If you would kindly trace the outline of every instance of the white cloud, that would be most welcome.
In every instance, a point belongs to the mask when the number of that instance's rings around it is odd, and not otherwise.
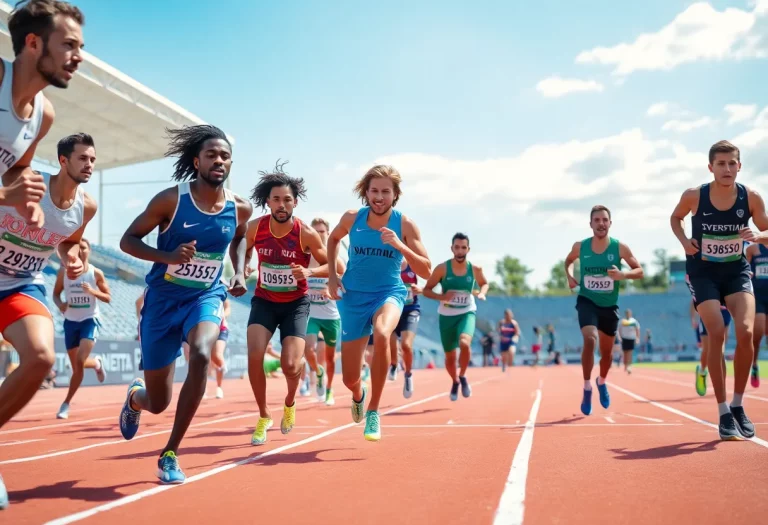
[[[662,130],[667,131],[671,131],[679,133],[685,133],[714,124],[716,121],[709,117],[701,117],[693,120],[680,120],[676,119],[665,122],[662,127]]]
[[[660,102],[651,105],[646,112],[647,116],[663,116],[667,114],[670,110],[670,102]]]
[[[767,48],[763,40],[764,28],[757,27],[763,24],[768,13],[768,1],[760,0],[751,12],[729,7],[720,12],[705,2],[697,2],[688,7],[671,22],[656,32],[640,34],[633,42],[624,42],[611,47],[598,47],[579,53],[575,59],[578,64],[597,64],[614,66],[613,75],[625,76],[637,71],[670,70],[682,64],[700,61],[719,61],[730,59],[762,58],[768,55]]]
[[[537,91],[547,98],[558,98],[570,93],[579,92],[601,92],[605,89],[602,84],[594,80],[571,79],[554,76],[540,81],[536,87]]]
[[[754,117],[757,111],[757,105],[753,104],[749,105],[737,104],[729,104],[724,107],[725,112],[728,114],[728,119],[727,123],[730,125],[750,120]]]

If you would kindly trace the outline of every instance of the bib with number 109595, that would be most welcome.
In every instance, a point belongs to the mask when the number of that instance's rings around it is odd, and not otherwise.
[[[737,235],[717,236],[718,235],[702,234],[701,259],[712,262],[726,262],[737,261],[742,257],[744,241]]]
[[[267,290],[277,292],[285,292],[297,290],[297,283],[291,269],[290,265],[273,264],[262,262],[260,264],[260,286]]]
[[[190,262],[180,264],[168,265],[165,275],[165,280],[181,286],[193,288],[208,288],[215,282],[219,275],[224,259],[224,254],[218,254],[197,252]]]

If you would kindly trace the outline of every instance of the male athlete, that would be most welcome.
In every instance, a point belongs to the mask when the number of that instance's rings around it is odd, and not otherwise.
[[[89,262],[90,242],[83,237],[80,241],[80,258],[83,264],[83,273],[75,279],[70,279],[66,274],[64,267],[60,267],[53,290],[53,300],[65,319],[63,324],[65,344],[72,368],[72,374],[67,395],[57,414],[57,419],[68,419],[71,401],[82,382],[85,368],[94,369],[99,382],[104,382],[106,376],[101,357],[89,358],[95,344],[99,326],[99,301],[107,303],[111,302],[111,293],[104,273]],[[63,290],[64,300],[60,299]]]
[[[82,60],[84,15],[78,8],[64,2],[48,0],[32,0],[13,10],[7,24],[15,57],[13,62],[3,59],[0,66],[0,126],[0,214],[20,225],[52,232],[45,243],[46,248],[33,259],[32,250],[20,255],[19,261],[25,268],[12,268],[15,259],[8,259],[0,271],[0,332],[18,352],[21,362],[0,388],[0,427],[29,402],[48,374],[54,362],[53,325],[46,303],[41,279],[34,285],[32,276],[37,275],[58,243],[74,232],[58,223],[52,228],[44,230],[44,211],[41,202],[47,191],[45,177],[30,168],[38,144],[46,136],[54,120],[54,108],[42,91],[49,86],[66,88]],[[79,259],[74,251],[78,245],[77,240],[62,247],[67,267],[75,277]],[[8,495],[0,477],[0,509],[8,507]],[[0,231],[8,231],[9,225],[3,221]],[[9,251],[8,238],[3,238],[2,245]],[[78,228],[85,217],[80,214]],[[4,262],[8,255],[0,254]]]
[[[500,336],[500,354],[502,366],[502,372],[506,372],[506,366],[514,366],[514,359],[516,351],[516,347],[519,341],[520,329],[518,322],[514,318],[513,312],[509,309],[505,309],[503,319],[498,322],[498,329]]]
[[[706,396],[706,379],[708,375],[708,351],[710,343],[707,331],[697,312],[693,301],[690,302],[691,319],[692,325],[696,331],[697,338],[700,344],[700,361],[695,370],[695,389],[700,396]],[[720,309],[722,314],[724,326],[724,337],[722,346],[723,352],[723,357],[721,361],[721,370],[725,378],[726,366],[724,354],[728,339],[730,325],[732,318],[725,305],[721,305]],[[689,279],[686,275],[686,283]]]
[[[477,296],[478,300],[485,300],[489,284],[483,273],[482,268],[467,261],[467,255],[470,249],[468,236],[462,233],[456,233],[452,239],[451,249],[453,258],[438,265],[434,270],[424,286],[423,296],[439,301],[438,311],[441,340],[445,354],[445,367],[452,380],[450,399],[456,402],[460,385],[463,397],[467,398],[471,396],[471,388],[465,375],[470,361],[472,339],[475,331],[476,317],[476,305],[473,293],[476,283],[481,289]],[[437,284],[441,285],[442,293],[438,294],[433,290]],[[460,369],[457,375],[457,350]]]
[[[612,349],[616,335],[620,316],[618,311],[619,281],[630,279],[643,279],[643,270],[627,245],[609,236],[609,230],[612,224],[610,211],[605,206],[597,205],[590,210],[590,224],[594,236],[575,243],[565,260],[565,269],[570,289],[579,286],[576,308],[583,339],[582,364],[584,383],[584,389],[581,410],[584,415],[590,415],[592,411],[592,388],[590,383],[594,360],[595,345],[599,343],[600,357],[600,373],[596,381],[601,405],[607,409],[610,404],[610,397],[605,381],[612,364]],[[577,258],[580,262],[580,280],[576,281],[571,272],[571,266]],[[630,269],[627,273],[619,269],[622,258],[629,265]]]
[[[232,147],[224,132],[211,125],[197,125],[169,131],[170,146],[166,156],[177,156],[173,179],[181,183],[159,192],[127,229],[119,244],[125,253],[154,263],[147,276],[140,322],[140,344],[145,380],[137,378],[129,386],[125,402],[120,414],[120,428],[124,439],[131,440],[138,430],[141,411],[160,414],[170,405],[176,358],[181,355],[182,340],[187,340],[190,350],[187,378],[180,392],[173,426],[168,442],[159,455],[157,475],[162,483],[183,483],[186,478],[179,465],[177,454],[181,442],[205,392],[210,356],[220,334],[224,303],[228,292],[236,297],[246,292],[244,272],[245,234],[252,207],[247,201],[223,188],[232,164]],[[234,270],[229,289],[220,281],[227,246]],[[159,229],[156,249],[142,241],[155,227]]]
[[[752,280],[755,296],[756,312],[753,339],[754,353],[751,377],[751,384],[753,388],[759,388],[760,384],[758,360],[761,341],[766,332],[768,313],[768,247],[762,244],[751,244],[746,251],[746,259],[750,263],[752,275]]]
[[[694,303],[709,336],[708,360],[710,377],[718,404],[720,437],[724,440],[737,440],[743,437],[750,438],[755,435],[754,426],[744,411],[743,398],[753,358],[753,333],[755,313],[755,303],[749,265],[744,254],[744,241],[766,243],[768,239],[763,233],[756,234],[747,226],[751,217],[759,231],[768,230],[768,218],[763,200],[758,193],[736,182],[737,175],[741,168],[739,148],[726,141],[720,141],[711,147],[709,153],[709,170],[714,174],[714,181],[685,191],[671,216],[671,228],[685,250],[688,283]],[[726,402],[726,387],[722,364],[725,327],[720,309],[724,303],[733,317],[736,340],[734,363],[734,395],[730,408]],[[684,220],[690,212],[692,216],[692,234],[689,239],[684,232]]]
[[[299,199],[307,198],[303,179],[291,177],[283,171],[283,164],[278,164],[272,173],[260,172],[261,176],[250,197],[257,208],[269,207],[270,213],[249,222],[247,233],[246,262],[250,262],[254,248],[258,256],[258,278],[249,316],[247,334],[249,379],[260,411],[260,416],[251,439],[252,445],[263,445],[267,439],[267,430],[274,424],[267,404],[264,356],[269,342],[276,330],[280,329],[281,351],[281,368],[286,380],[287,390],[281,423],[281,433],[288,434],[295,424],[295,398],[304,365],[305,339],[310,307],[308,278],[328,276],[326,247],[318,234],[312,227],[292,215]],[[321,265],[308,269],[311,256]]]
[[[329,277],[319,277],[313,276],[308,278],[310,306],[307,330],[305,354],[311,369],[317,369],[317,394],[329,407],[335,404],[332,388],[332,384],[335,373],[336,347],[341,334],[341,323],[340,316],[336,302],[329,298],[327,283]],[[327,243],[330,232],[329,223],[325,219],[315,218],[311,224],[320,237],[324,247]],[[318,346],[323,346],[325,355],[325,368],[318,364],[321,356],[315,352]],[[340,258],[337,263],[339,271],[343,274],[346,266]],[[311,256],[309,268],[312,269],[321,265]],[[327,384],[323,386],[323,375],[327,376]],[[322,340],[318,341],[320,335]]]
[[[404,398],[410,398],[413,393],[412,367],[413,361],[413,346],[420,318],[420,305],[418,296],[422,293],[422,289],[418,286],[416,275],[404,259],[401,264],[401,278],[407,289],[407,295],[400,319],[390,339],[391,362],[388,377],[392,381],[396,381],[398,362],[398,338],[402,349],[402,358],[404,366],[404,377],[403,394]]]
[[[637,343],[641,337],[641,331],[639,322],[632,316],[632,311],[628,308],[625,312],[625,318],[620,321],[619,326],[618,333],[621,343],[621,350],[623,354],[623,361],[626,374],[631,374],[631,366],[633,359],[633,352]]]
[[[366,440],[377,441],[381,439],[379,405],[388,372],[390,357],[389,346],[390,338],[400,319],[408,292],[400,273],[403,257],[418,276],[428,279],[431,269],[431,264],[421,240],[419,229],[413,221],[394,208],[401,195],[401,175],[391,166],[378,165],[371,168],[355,186],[355,192],[366,206],[345,212],[328,241],[328,259],[335,260],[338,253],[338,245],[345,236],[349,235],[349,261],[339,289],[339,276],[334,272],[330,272],[328,285],[331,298],[335,300],[344,299],[339,303],[342,322],[342,363],[344,384],[352,391],[352,419],[357,423],[363,419],[366,389],[361,378],[361,364],[370,334],[374,337],[374,354],[371,367],[372,394],[367,409],[364,436]]]

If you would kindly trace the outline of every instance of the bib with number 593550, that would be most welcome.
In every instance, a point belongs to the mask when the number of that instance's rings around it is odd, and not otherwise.
[[[165,280],[174,284],[190,288],[198,288],[203,289],[208,288],[218,279],[223,262],[224,254],[220,254],[197,252],[191,261],[185,263],[172,265],[168,265],[165,275]]]
[[[744,242],[738,235],[733,235],[721,236],[706,234],[702,234],[701,257],[702,260],[713,262],[730,262],[739,260],[742,257]]]

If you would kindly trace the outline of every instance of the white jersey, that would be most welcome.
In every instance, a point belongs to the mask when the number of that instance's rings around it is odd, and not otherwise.
[[[624,318],[620,320],[619,327],[619,332],[621,339],[631,340],[635,340],[637,337],[637,329],[639,325],[638,321],[633,317],[628,319]]]
[[[309,288],[310,308],[309,317],[321,320],[331,320],[340,319],[340,315],[335,301],[331,300],[321,293],[328,288],[328,277],[310,277],[307,279]],[[320,266],[312,256],[308,268],[314,268]]]
[[[64,318],[69,321],[78,322],[88,319],[99,317],[99,300],[91,294],[82,289],[83,282],[89,284],[92,289],[98,290],[95,273],[96,268],[89,264],[89,269],[74,280],[70,280],[65,273],[64,280],[64,290],[67,307],[64,313]]]
[[[73,203],[68,209],[63,210],[55,206],[50,195],[50,174],[43,173],[44,181],[48,189],[39,204],[45,215],[45,222],[42,228],[30,227],[14,208],[0,207],[0,290],[9,290],[30,284],[44,285],[43,269],[48,263],[50,258],[56,251],[57,246],[68,238],[81,227],[84,219],[85,198],[83,189],[79,186]]]
[[[42,125],[44,111],[44,97],[42,91],[36,94],[33,101],[33,111],[29,119],[22,119],[16,114],[12,100],[13,70],[13,63],[3,59],[4,72],[0,89],[0,176],[9,170],[27,151],[37,137]]]

